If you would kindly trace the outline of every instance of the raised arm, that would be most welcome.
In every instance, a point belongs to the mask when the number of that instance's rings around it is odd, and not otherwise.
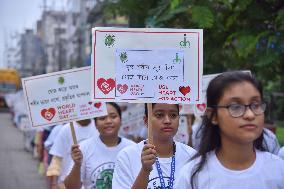
[[[79,149],[79,145],[75,144],[76,145],[72,145],[71,150],[71,155],[74,162],[74,165],[69,175],[65,178],[64,182],[66,189],[80,189],[82,184],[81,181],[81,166],[83,158],[83,156],[81,150]]]
[[[142,151],[141,156],[141,160],[142,166],[140,171],[132,187],[132,189],[147,189],[148,182],[150,173],[152,170],[152,166],[155,162],[155,161],[157,154],[155,148],[154,150],[154,145],[150,144],[145,144]]]

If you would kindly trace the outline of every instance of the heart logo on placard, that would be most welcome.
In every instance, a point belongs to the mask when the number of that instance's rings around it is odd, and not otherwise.
[[[126,92],[128,88],[128,87],[125,83],[124,85],[118,84],[117,87],[118,91],[122,94]]]
[[[95,102],[94,107],[96,107],[98,109],[101,107],[102,103],[100,102],[96,103]]]
[[[108,94],[115,86],[115,81],[111,78],[110,78],[106,80],[103,78],[101,78],[97,80],[97,84],[99,89],[105,94]]]
[[[180,86],[179,89],[180,93],[181,92],[185,97],[187,93],[188,94],[190,91],[190,87],[188,86],[184,87],[186,86]]]
[[[206,108],[206,104],[204,103],[200,104],[197,104],[196,106],[199,111],[204,112],[205,112]]]
[[[49,121],[52,120],[55,115],[56,111],[54,108],[51,108],[47,109],[42,109],[41,112],[41,116],[47,120]]]

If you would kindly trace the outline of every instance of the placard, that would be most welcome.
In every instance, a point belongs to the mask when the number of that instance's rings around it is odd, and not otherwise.
[[[92,32],[93,45],[92,50],[92,96],[94,100],[126,102],[162,103],[185,104],[196,104],[202,101],[202,94],[201,81],[203,66],[203,30],[195,29],[167,29],[145,28],[136,29],[134,28],[94,28]]]
[[[31,127],[47,126],[74,121],[92,118],[105,115],[107,114],[106,106],[105,103],[91,101],[91,95],[90,88],[91,84],[90,67],[81,68],[63,71],[46,74],[22,79],[22,84],[25,96],[25,100],[27,105],[29,118],[31,123]]]

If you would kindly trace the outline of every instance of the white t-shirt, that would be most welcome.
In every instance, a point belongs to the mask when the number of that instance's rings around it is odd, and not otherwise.
[[[238,171],[225,168],[219,161],[216,156],[215,152],[212,151],[208,153],[208,158],[202,170],[198,173],[196,181],[197,187],[193,187],[196,189],[249,189],[284,189],[284,161],[277,156],[268,152],[263,152],[256,150],[256,159],[252,166],[247,169]],[[200,157],[184,165],[181,171],[183,173],[178,179],[174,188],[179,189],[183,188],[192,189],[190,179],[191,175],[196,165],[200,161]]]
[[[278,156],[282,158],[284,161],[284,146],[280,148],[282,149],[279,150]]]
[[[116,165],[113,176],[112,188],[117,189],[130,189],[133,185],[139,173],[142,166],[141,163],[141,153],[144,146],[144,140],[139,143],[125,148],[118,154],[117,158]],[[189,160],[196,152],[195,150],[188,146],[178,142],[174,142],[176,143],[175,166],[175,172],[174,179],[178,178],[180,171],[181,167],[186,164]],[[171,164],[172,158],[158,158],[160,163],[164,180],[167,188],[169,183],[171,170]],[[157,170],[154,163],[153,168],[150,174],[147,189],[152,189],[157,188],[161,186],[160,181]]]
[[[63,125],[56,125],[51,131],[51,132],[48,137],[44,143],[45,150],[46,149],[49,151],[51,148],[58,134],[63,127]]]
[[[266,147],[267,150],[272,153],[276,155],[277,155],[280,149],[280,145],[276,136],[273,132],[266,128],[264,128],[263,133],[264,139],[263,143],[264,147]]]
[[[72,134],[71,132],[70,123],[66,124],[65,124],[56,137],[53,145],[50,151],[49,152],[51,155],[61,157],[62,159],[60,177],[59,175],[58,181],[59,183],[63,182],[65,178],[71,170],[72,169],[73,161],[71,155],[71,147],[73,144]],[[91,121],[89,125],[81,127],[77,122],[73,122],[77,140],[78,144],[79,143],[91,137],[98,136],[99,134],[95,126],[94,120],[92,118]]]
[[[85,189],[92,189],[111,188],[113,172],[114,167],[117,154],[126,146],[137,144],[132,141],[125,138],[121,138],[121,142],[116,146],[112,147],[108,147],[101,141],[100,137],[93,137],[84,141],[80,144],[80,148],[83,154],[83,160],[81,168],[81,181]]]

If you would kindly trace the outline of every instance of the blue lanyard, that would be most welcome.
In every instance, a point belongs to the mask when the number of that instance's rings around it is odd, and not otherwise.
[[[176,147],[174,142],[174,153],[172,157],[171,166],[171,172],[170,176],[169,189],[172,189],[173,187],[174,180],[175,166],[175,155]],[[158,160],[158,157],[156,157],[156,161],[155,162],[156,166],[160,181],[161,185],[161,187],[162,189],[166,189],[165,182],[163,177],[161,168],[160,164]]]

